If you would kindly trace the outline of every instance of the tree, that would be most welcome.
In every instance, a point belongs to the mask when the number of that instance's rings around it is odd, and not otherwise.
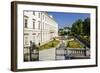
[[[78,35],[83,33],[83,21],[80,19],[77,20],[77,21],[72,24],[72,26],[71,30],[74,34],[78,34]]]
[[[83,23],[83,27],[84,31],[83,29],[84,35],[90,36],[90,18],[89,17],[85,19]]]

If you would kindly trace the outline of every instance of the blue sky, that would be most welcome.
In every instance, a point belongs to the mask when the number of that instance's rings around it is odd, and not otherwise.
[[[61,28],[65,26],[67,26],[71,27],[72,23],[73,23],[77,20],[80,19],[84,20],[85,18],[90,17],[90,14],[86,13],[71,13],[57,12],[48,12],[48,14],[53,16],[53,17],[58,24],[59,28]]]

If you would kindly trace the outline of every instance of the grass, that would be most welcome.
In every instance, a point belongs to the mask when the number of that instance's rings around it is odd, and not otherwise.
[[[85,47],[78,42],[80,41],[78,41],[74,39],[75,40],[67,41],[67,47],[70,48],[83,48]]]
[[[39,47],[39,51],[40,50],[48,49],[56,47],[59,43],[61,41],[54,39],[56,40],[53,40]]]

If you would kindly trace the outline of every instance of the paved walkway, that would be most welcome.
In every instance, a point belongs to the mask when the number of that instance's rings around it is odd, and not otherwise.
[[[49,60],[55,60],[55,48],[50,48],[52,49],[48,49],[39,51],[39,59],[40,61],[43,60],[41,61],[46,60],[44,61]]]

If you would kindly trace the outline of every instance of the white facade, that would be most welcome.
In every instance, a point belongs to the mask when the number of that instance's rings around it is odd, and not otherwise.
[[[39,45],[40,42],[40,45],[44,44],[48,42],[53,39],[53,38],[58,36],[58,24],[54,21],[53,17],[52,17],[45,12],[41,12],[31,11],[24,11],[24,48],[26,46],[30,46],[30,41],[34,42],[36,45]]]

